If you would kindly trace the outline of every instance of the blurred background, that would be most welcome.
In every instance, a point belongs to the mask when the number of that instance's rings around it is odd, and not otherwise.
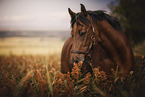
[[[70,27],[70,17],[67,9],[70,8],[75,12],[80,12],[80,3],[84,4],[85,5],[87,10],[103,10],[117,18],[120,22],[122,26],[124,31],[128,38],[130,43],[133,48],[135,56],[136,55],[145,55],[145,40],[144,42],[145,36],[145,18],[144,20],[145,15],[144,10],[145,12],[145,5],[144,7],[145,1],[143,0],[0,0],[0,55],[44,55],[55,54],[53,53],[60,55],[62,47],[64,43],[64,42],[70,35],[71,28]]]

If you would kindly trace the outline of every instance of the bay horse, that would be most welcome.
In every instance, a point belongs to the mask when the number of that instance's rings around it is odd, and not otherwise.
[[[61,72],[64,73],[71,72],[73,65],[71,65],[75,62],[83,61],[85,63],[91,63],[93,68],[96,67],[101,67],[99,68],[109,74],[111,73],[111,68],[116,69],[117,65],[118,65],[120,75],[124,77],[128,74],[130,70],[132,70],[134,62],[134,58],[132,49],[129,44],[127,38],[123,32],[121,27],[117,19],[107,14],[103,11],[102,10],[94,11],[87,11],[84,5],[82,3],[81,6],[81,12],[75,13],[69,7],[68,10],[71,17],[71,26],[72,28],[71,33],[71,37],[68,38],[65,42],[62,50],[61,57]],[[86,70],[90,71],[91,68],[88,66],[83,64]]]

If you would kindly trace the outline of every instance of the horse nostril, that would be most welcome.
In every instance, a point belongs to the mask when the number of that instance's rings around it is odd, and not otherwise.
[[[76,63],[80,62],[78,60],[74,60],[75,64]]]

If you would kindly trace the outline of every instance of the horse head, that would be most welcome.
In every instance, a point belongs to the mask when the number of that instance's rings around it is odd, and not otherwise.
[[[70,8],[68,10],[71,17],[71,23],[72,29],[71,34],[73,39],[72,43],[72,47],[71,52],[72,52],[71,57],[72,64],[74,62],[76,62],[84,60],[85,56],[86,55],[87,55],[91,52],[89,52],[92,48],[93,42],[94,44],[96,40],[93,40],[94,37],[98,37],[94,35],[97,35],[95,34],[94,33],[94,28],[92,22],[93,22],[90,17],[83,4],[81,4],[81,12],[77,13],[73,12]]]

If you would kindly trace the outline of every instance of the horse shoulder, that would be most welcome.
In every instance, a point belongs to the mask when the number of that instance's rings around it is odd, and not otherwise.
[[[72,46],[72,37],[71,37],[67,39],[64,44],[62,49],[61,58],[61,72],[64,73],[68,73],[66,72],[70,71],[70,50]]]
[[[115,63],[112,61],[108,54],[100,44],[96,44],[93,49],[92,52],[92,58],[93,66],[94,68],[99,67],[100,67],[100,69],[104,71],[108,74],[111,74],[111,69],[115,69],[116,67]]]

